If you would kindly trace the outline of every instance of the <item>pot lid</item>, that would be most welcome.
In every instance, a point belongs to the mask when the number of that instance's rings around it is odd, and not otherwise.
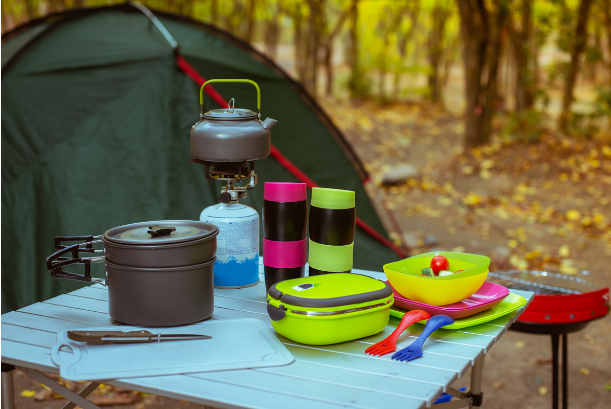
[[[143,222],[116,227],[109,230],[104,233],[104,239],[114,243],[129,245],[154,245],[173,244],[215,237],[219,233],[219,229],[212,224],[198,221],[180,220],[174,221],[159,221]]]
[[[225,120],[242,120],[256,118],[257,114],[252,111],[247,109],[231,108],[225,109],[219,109],[211,110],[205,113],[204,117],[208,119]]]

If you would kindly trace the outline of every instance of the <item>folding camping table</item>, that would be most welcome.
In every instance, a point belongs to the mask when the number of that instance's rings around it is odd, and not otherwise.
[[[389,354],[382,357],[374,357],[364,354],[366,347],[383,339],[395,329],[400,320],[392,318],[382,333],[355,341],[325,346],[309,346],[296,343],[277,335],[295,357],[295,362],[287,366],[178,375],[108,380],[103,383],[158,395],[219,407],[318,409],[399,407],[405,409],[429,407],[444,391],[461,399],[435,405],[435,409],[446,409],[479,406],[481,401],[481,383],[485,355],[527,306],[520,310],[485,324],[458,330],[436,330],[424,345],[424,356],[408,363],[392,361]],[[70,400],[68,408],[78,405],[86,409],[98,408],[84,398],[98,386],[94,381],[77,394],[59,384],[39,371],[58,374],[60,369],[51,362],[50,353],[58,332],[75,328],[117,325],[108,315],[107,288],[99,283],[3,315],[1,336],[2,374],[2,408],[10,408],[14,401],[12,390],[12,369],[16,368]],[[261,265],[261,284],[243,289],[215,289],[215,309],[212,319],[259,318],[272,327],[266,310],[265,291]],[[398,349],[405,347],[416,338],[424,327],[414,324],[399,338]],[[462,392],[450,386],[472,366],[470,392]],[[352,271],[385,280],[384,274],[361,270]],[[515,291],[530,302],[534,296],[533,292]]]

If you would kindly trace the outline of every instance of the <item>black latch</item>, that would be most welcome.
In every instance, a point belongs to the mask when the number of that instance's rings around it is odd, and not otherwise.
[[[471,406],[479,407],[482,405],[483,401],[483,397],[484,393],[482,392],[478,394],[474,394],[468,391],[467,396],[473,399],[472,400]]]
[[[267,310],[270,317],[273,321],[279,321],[286,317],[285,307],[281,303],[278,308],[272,305],[268,302],[267,306]]]

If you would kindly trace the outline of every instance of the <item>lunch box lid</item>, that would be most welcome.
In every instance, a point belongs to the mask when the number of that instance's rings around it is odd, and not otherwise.
[[[204,222],[187,220],[168,220],[160,221],[142,222],[116,227],[109,230],[104,233],[104,240],[119,244],[132,245],[153,245],[174,244],[212,238],[219,234],[219,228],[212,224]]]
[[[331,273],[282,281],[271,286],[268,292],[269,296],[286,304],[299,307],[322,308],[329,308],[378,301],[393,295],[392,288],[386,283],[368,276],[352,273]]]

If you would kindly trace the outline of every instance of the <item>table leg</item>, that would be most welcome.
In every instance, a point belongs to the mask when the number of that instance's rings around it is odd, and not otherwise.
[[[485,355],[482,355],[472,368],[471,376],[470,389],[468,395],[473,398],[473,403],[468,408],[480,407],[483,396],[481,389],[481,385],[482,381],[484,364]]]
[[[92,382],[79,392],[79,396],[85,398],[92,392],[101,384],[97,382]],[[76,407],[76,403],[75,403],[71,401],[66,404],[62,409],[72,409]]]
[[[84,409],[101,409],[80,395],[73,392],[69,389],[61,385],[37,370],[22,367],[18,367],[18,369],[37,381],[42,384],[47,386],[51,389]],[[88,385],[81,393],[85,392],[92,385]]]
[[[16,368],[12,365],[3,363],[1,365],[1,395],[2,393],[1,402],[1,409],[14,409],[15,407],[14,395],[13,376],[13,370]]]
[[[568,409],[568,334],[562,334],[562,405],[563,409]]]
[[[558,409],[558,402],[559,392],[558,388],[559,374],[559,334],[551,334],[552,348],[552,409]]]

